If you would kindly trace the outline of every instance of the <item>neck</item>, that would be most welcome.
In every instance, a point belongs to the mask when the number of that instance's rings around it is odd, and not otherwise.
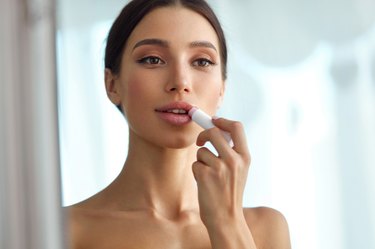
[[[122,200],[127,209],[144,209],[151,210],[164,216],[175,216],[185,211],[198,211],[198,206],[197,189],[195,180],[192,171],[192,164],[196,159],[196,154],[197,148],[194,144],[186,148],[180,149],[176,149],[162,148],[137,137],[133,133],[130,137],[129,150],[126,162],[122,171],[111,187],[116,188],[120,198],[115,198]]]

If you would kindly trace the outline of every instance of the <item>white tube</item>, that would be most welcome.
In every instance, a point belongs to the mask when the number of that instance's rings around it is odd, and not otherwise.
[[[188,113],[192,120],[195,122],[204,129],[209,129],[215,127],[215,126],[212,122],[212,117],[211,117],[200,109],[196,107],[193,107]],[[225,139],[229,144],[231,146],[233,146],[233,142],[229,133],[225,131],[222,131],[222,133]]]

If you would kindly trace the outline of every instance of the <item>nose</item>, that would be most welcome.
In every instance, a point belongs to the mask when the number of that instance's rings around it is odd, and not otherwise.
[[[189,76],[188,66],[181,63],[180,63],[173,66],[170,71],[170,76],[167,83],[165,87],[166,92],[183,93],[190,93],[192,89],[191,88],[191,80]]]

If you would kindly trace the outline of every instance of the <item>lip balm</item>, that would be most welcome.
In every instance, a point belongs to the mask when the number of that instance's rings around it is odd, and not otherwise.
[[[188,114],[194,122],[195,122],[204,129],[209,129],[215,127],[215,126],[212,122],[212,117],[211,117],[203,111],[200,109],[196,107],[192,107],[189,111]],[[222,131],[222,133],[225,139],[229,144],[231,146],[233,146],[233,142],[229,133],[224,131]]]

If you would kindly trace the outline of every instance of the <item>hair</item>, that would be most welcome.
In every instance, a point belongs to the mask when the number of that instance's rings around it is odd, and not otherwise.
[[[227,74],[227,50],[225,36],[219,21],[217,17],[211,8],[205,0],[132,0],[124,7],[114,22],[109,32],[105,52],[105,67],[111,70],[113,74],[118,74],[120,71],[121,62],[124,50],[126,46],[129,37],[137,25],[143,18],[146,15],[153,10],[157,8],[171,6],[181,6],[189,9],[199,14],[207,19],[214,29],[218,37],[219,43],[220,55],[222,63],[221,69],[223,79],[226,80]]]

